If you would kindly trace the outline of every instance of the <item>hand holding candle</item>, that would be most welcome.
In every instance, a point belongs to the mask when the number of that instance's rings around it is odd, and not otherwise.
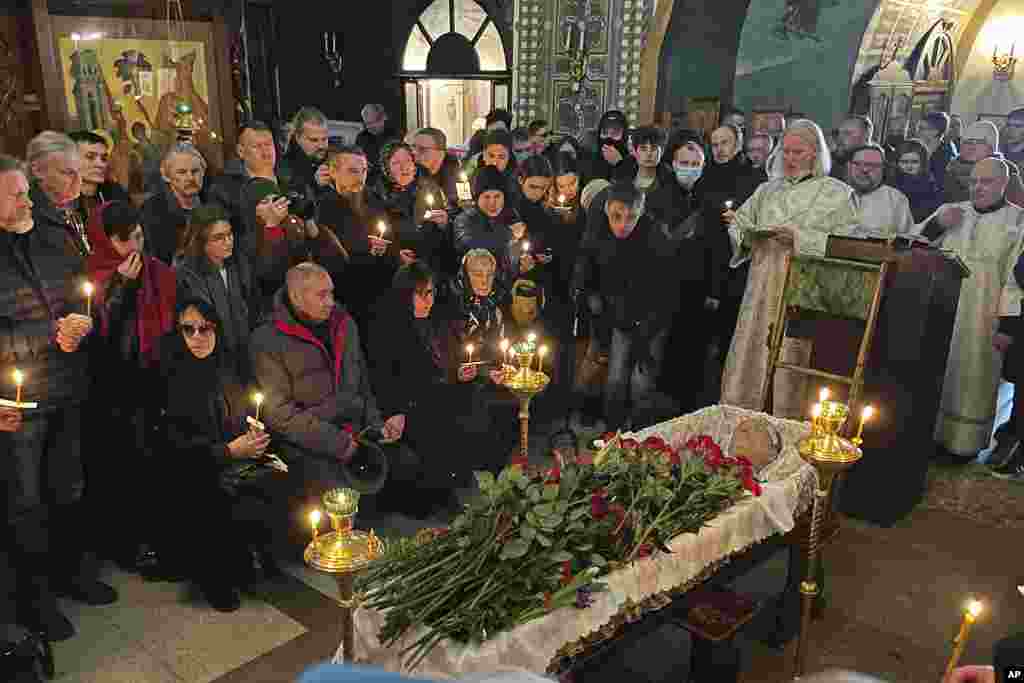
[[[467,344],[466,346],[467,360],[467,364],[472,364],[472,357],[476,347],[472,344]]]
[[[425,201],[428,208],[424,216],[424,220],[429,220],[431,216],[433,208],[434,199],[432,194],[428,193],[425,197]]]
[[[973,599],[966,604],[959,631],[953,642],[953,650],[945,672],[945,676],[949,676],[956,667],[966,643],[969,635],[971,625],[976,621],[983,611],[984,607],[980,601]]]
[[[23,373],[18,369],[14,369],[12,374],[16,387],[16,397],[15,401],[17,404],[21,404],[22,392],[24,377]]]
[[[255,417],[256,421],[260,421],[260,414],[262,402],[264,401],[264,396],[261,392],[257,392],[253,395],[253,399],[256,405],[256,413]]]
[[[827,387],[823,387],[819,393],[819,400],[822,404],[830,399],[830,391]]]
[[[92,296],[94,292],[94,285],[90,282],[86,281],[82,286],[82,290],[87,300],[86,316],[91,318],[91,302]]]
[[[510,348],[510,344],[508,339],[503,338],[499,344],[499,348],[502,354],[503,363],[507,364],[511,364],[511,359],[509,358]]]
[[[528,255],[530,251],[531,247],[531,245],[529,241],[524,241],[522,244],[522,250],[524,254]]]

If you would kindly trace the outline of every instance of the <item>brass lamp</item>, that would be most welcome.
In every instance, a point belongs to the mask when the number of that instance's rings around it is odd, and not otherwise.
[[[819,562],[819,543],[825,510],[835,478],[861,459],[860,434],[852,441],[839,436],[849,415],[849,405],[827,399],[827,390],[823,390],[821,403],[815,404],[810,434],[798,442],[798,450],[801,457],[815,468],[818,482],[813,503],[813,511],[808,546],[807,571],[800,587],[802,597],[801,624],[796,647],[794,671],[794,680],[799,680],[805,671],[807,645],[812,607],[821,591],[817,581]]]
[[[384,544],[372,530],[368,532],[353,530],[353,524],[358,508],[360,492],[347,488],[336,488],[325,493],[322,499],[323,505],[331,521],[332,532],[320,535],[317,528],[319,520],[318,510],[313,513],[313,539],[304,552],[305,563],[318,570],[335,576],[339,590],[338,603],[342,610],[342,652],[344,660],[350,661],[354,660],[354,630],[353,611],[358,606],[354,594],[354,575],[384,553]]]
[[[550,380],[549,376],[538,370],[532,369],[537,352],[536,341],[527,339],[512,346],[512,352],[515,356],[517,367],[509,365],[504,365],[502,384],[519,399],[520,408],[518,416],[520,423],[520,457],[524,459],[528,458],[529,406],[532,398],[543,391],[547,386]]]

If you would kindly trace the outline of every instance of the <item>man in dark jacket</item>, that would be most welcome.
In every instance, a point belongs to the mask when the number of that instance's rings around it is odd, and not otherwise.
[[[621,111],[609,110],[602,115],[597,130],[597,144],[596,149],[589,151],[582,164],[584,175],[581,186],[597,178],[613,181],[629,175],[629,165],[621,166],[629,157],[626,138],[628,127],[627,119]]]
[[[87,225],[94,210],[102,203],[113,201],[130,201],[130,195],[121,185],[107,179],[110,157],[110,152],[106,139],[90,131],[78,131],[70,134],[69,138],[76,142],[81,160],[81,193],[78,205]]]
[[[413,148],[416,163],[424,169],[426,173],[445,193],[446,206],[436,208],[446,208],[453,213],[458,207],[458,198],[456,184],[459,179],[459,163],[455,158],[447,154],[447,140],[444,132],[436,128],[423,128],[418,130],[413,139]]]
[[[386,143],[399,137],[398,133],[393,126],[383,105],[377,104],[367,104],[360,110],[365,129],[356,136],[355,144],[363,150],[369,162],[372,176],[380,172],[379,163],[380,153]]]
[[[664,229],[644,214],[644,196],[632,183],[621,181],[610,186],[604,205],[605,221],[586,235],[580,249],[573,290],[577,299],[583,297],[599,327],[610,340],[608,379],[605,388],[605,410],[608,429],[615,430],[629,426],[632,407],[652,391],[659,376],[664,355],[667,332],[678,298],[677,269],[673,267],[673,252]]]
[[[186,143],[179,143],[168,149],[161,164],[163,188],[149,198],[141,207],[141,222],[150,253],[167,265],[172,265],[182,235],[188,223],[192,209],[201,203],[206,167],[206,161],[195,147]]]
[[[228,212],[236,237],[240,244],[247,243],[245,212],[243,204],[243,191],[248,181],[254,178],[264,178],[276,181],[275,169],[276,163],[276,148],[271,129],[263,122],[254,120],[243,124],[239,130],[236,151],[240,163],[226,168],[224,173],[212,181],[207,193],[209,202],[219,204]]]
[[[63,133],[44,131],[29,141],[26,154],[32,181],[31,196],[33,219],[38,226],[67,233],[74,251],[82,260],[89,255],[90,247],[86,229],[87,217],[79,204],[82,185],[81,160],[77,144]]]
[[[395,415],[385,420],[377,406],[355,323],[343,308],[335,306],[333,281],[325,269],[313,263],[302,263],[288,270],[286,288],[277,294],[273,319],[258,328],[252,336],[252,362],[257,380],[267,397],[264,407],[265,420],[277,443],[284,443],[280,454],[306,484],[307,493],[313,494],[338,484],[352,486],[340,465],[351,461],[356,447],[355,435],[367,428],[378,430],[384,443],[394,443],[401,438],[404,428],[404,415]],[[399,479],[409,470],[402,463],[392,460],[392,475]],[[396,449],[385,449],[390,457]]]
[[[293,120],[292,139],[277,171],[277,178],[282,189],[286,192],[295,192],[312,197],[319,197],[330,190],[330,177],[325,163],[328,149],[329,137],[326,116],[314,107],[303,107],[296,114]]]
[[[64,230],[33,224],[28,182],[21,164],[12,157],[0,154],[0,330],[0,373],[9,378],[17,369],[24,380],[18,391],[21,401],[37,403],[37,409],[23,411],[19,430],[0,433],[0,481],[5,491],[5,539],[17,577],[17,587],[4,586],[0,602],[9,594],[17,597],[17,621],[43,634],[48,640],[63,640],[74,635],[74,627],[58,608],[55,592],[95,606],[116,601],[116,591],[96,579],[95,567],[84,561],[88,522],[81,505],[84,482],[81,458],[81,407],[87,392],[87,356],[79,347],[92,330],[92,319],[78,313],[85,309],[78,293],[85,263],[69,243],[73,237]]]

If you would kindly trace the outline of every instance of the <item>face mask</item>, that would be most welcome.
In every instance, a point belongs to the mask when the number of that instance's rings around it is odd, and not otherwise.
[[[679,183],[686,187],[691,187],[700,177],[703,169],[699,167],[690,167],[675,165],[673,167],[676,178]]]

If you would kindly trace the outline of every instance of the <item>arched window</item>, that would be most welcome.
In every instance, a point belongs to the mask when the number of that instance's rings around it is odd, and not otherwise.
[[[504,45],[498,29],[483,7],[473,0],[435,0],[420,16],[409,35],[402,60],[402,72],[427,72],[432,74],[465,75],[481,72],[507,72],[508,67]]]
[[[495,108],[509,109],[511,82],[508,54],[498,26],[482,4],[474,0],[433,0],[421,14],[411,29],[402,55],[399,75],[403,90],[403,125],[409,130],[430,125],[444,131],[453,151],[470,137],[487,112]]]

